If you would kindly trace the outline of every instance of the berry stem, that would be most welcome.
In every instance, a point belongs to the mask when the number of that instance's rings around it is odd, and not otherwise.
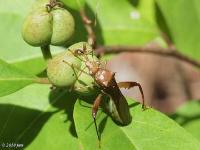
[[[44,61],[48,61],[53,58],[52,57],[50,50],[50,46],[48,45],[44,45],[46,46],[41,46],[41,50],[43,55],[43,58],[46,60]]]

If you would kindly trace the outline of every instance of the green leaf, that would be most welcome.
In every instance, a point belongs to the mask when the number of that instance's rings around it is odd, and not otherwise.
[[[153,24],[157,23],[156,22],[155,11],[155,1],[153,0],[147,0],[149,1],[144,0],[140,0],[138,1],[138,5],[137,7],[143,17],[144,18]],[[133,1],[132,2],[133,4]]]
[[[42,85],[35,84],[28,86],[17,92],[10,95],[4,97],[0,97],[0,119],[1,117],[0,126],[0,143],[20,143],[24,145],[22,149],[33,150],[38,149],[43,150],[52,149],[67,150],[65,149],[75,150],[79,149],[79,144],[75,130],[74,124],[72,116],[73,108],[76,98],[74,95],[62,90],[51,91],[48,85]]]
[[[29,74],[20,70],[19,69],[12,66],[13,65],[8,64],[5,62],[1,60],[0,61],[0,73],[1,71],[0,78],[0,96],[3,96],[14,92],[32,83],[37,79],[36,77]]]
[[[131,100],[129,100],[130,107],[132,116],[132,122],[129,126],[122,127],[116,124],[104,113],[100,111],[97,116],[98,127],[101,134],[101,149],[118,150],[125,149],[152,150],[156,150],[161,148],[161,146],[163,150],[174,150],[178,149],[185,150],[191,149],[194,150],[198,150],[200,146],[200,143],[190,134],[181,127],[175,122],[166,116],[155,110],[149,109],[142,111],[141,105],[139,105]],[[98,142],[93,121],[91,113],[91,108],[86,107],[88,104],[81,101],[81,104],[77,101],[75,105],[74,112],[74,117],[76,129],[78,137],[82,144],[84,150],[98,149]]]
[[[62,2],[68,7],[72,9],[79,10],[83,8],[85,4],[85,0],[61,0],[61,2]]]
[[[183,127],[188,131],[195,137],[200,141],[200,134],[199,130],[200,124],[200,101],[194,100],[188,102],[179,108],[176,113],[171,116],[173,120],[174,119],[176,121]]]
[[[87,4],[85,8],[92,20],[95,19],[91,17],[94,16],[96,11],[98,16],[97,20],[96,35],[97,33],[98,43],[100,44],[104,43],[108,45],[115,44],[125,44],[134,45],[132,44],[140,45],[148,42],[158,36],[158,32],[154,22],[153,24],[153,16],[148,14],[153,14],[153,8],[150,2],[147,4],[142,2],[137,8],[133,6],[130,2],[121,0],[116,2],[117,1],[112,1],[102,0],[98,1],[88,0]],[[37,57],[41,57],[42,55],[39,47],[33,47],[24,42],[21,36],[21,29],[24,19],[30,10],[34,1],[35,0],[23,0],[25,1],[17,0],[14,2],[11,0],[4,1],[0,0],[0,17],[3,21],[0,25],[0,34],[1,43],[0,52],[0,58],[9,62],[16,62],[31,59]],[[87,34],[82,23],[79,13],[76,8],[76,11],[70,10],[74,17],[76,21],[76,32],[73,39],[70,43],[86,40],[87,38]],[[64,3],[70,8],[76,7],[77,1],[84,5],[84,0],[74,0],[76,1],[63,0]],[[135,20],[130,17],[131,13],[138,13],[141,15],[140,19]],[[51,46],[52,52],[59,52],[63,51],[63,48]],[[147,14],[144,10],[147,8],[152,12]],[[115,15],[120,8],[121,12],[117,16]],[[117,7],[110,7],[114,2]],[[111,13],[114,16],[110,17]]]
[[[2,59],[12,61],[10,60],[15,60],[20,58],[38,54],[39,50],[35,50],[38,48],[33,48],[24,42],[21,35],[21,27],[24,19],[33,0],[25,0],[23,1],[17,0],[14,2],[11,0],[7,0],[6,2],[2,0],[0,2],[0,18],[5,21],[3,21],[0,25],[0,30],[1,36],[0,34],[1,44],[0,51],[0,55]]]
[[[199,28],[200,24],[200,1],[196,0],[189,0],[191,1],[185,0],[177,0],[173,1],[165,0],[157,0],[157,3],[161,11],[164,18],[169,31],[169,33],[177,49],[183,53],[198,60],[199,60],[200,56],[200,42],[199,44],[200,36],[200,32]]]
[[[106,1],[108,0],[87,0],[84,8],[89,19],[98,23],[94,27],[94,31],[97,37],[97,44],[114,45],[140,45],[145,44],[153,40],[159,36],[159,33],[155,21],[153,0],[148,1],[148,3],[142,0],[138,6],[133,6],[132,2],[121,0],[116,1],[112,0]],[[70,6],[72,5],[76,6],[77,2],[82,3],[82,0],[68,1],[70,0],[63,0],[63,1],[67,7],[73,9],[69,11],[73,14],[76,23],[74,36],[70,41],[71,44],[75,42],[83,41],[87,41],[87,33],[85,29],[81,17],[80,19],[79,9]],[[115,7],[111,7],[115,3]],[[116,13],[119,11],[120,9],[120,13]]]
[[[26,60],[18,61],[16,61],[16,62],[11,65],[13,65],[21,70],[28,71],[30,75],[31,74],[36,75],[40,73],[46,69],[46,64],[45,60],[41,57],[37,57],[33,58],[30,58]]]
[[[97,12],[97,21],[96,32],[98,40],[100,43],[104,43],[106,45],[120,44],[127,45],[141,45],[146,43],[154,39],[158,36],[158,32],[157,27],[153,21],[152,22],[152,17],[147,17],[146,13],[143,9],[145,4],[149,9],[148,10],[153,11],[154,7],[150,3],[146,4],[147,3],[142,3],[137,7],[127,0],[117,0],[119,1],[111,0],[87,0],[87,5],[86,10],[89,10],[88,11],[92,8],[93,12]]]

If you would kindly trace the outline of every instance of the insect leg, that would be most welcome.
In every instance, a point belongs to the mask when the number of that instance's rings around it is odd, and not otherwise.
[[[96,117],[98,110],[100,104],[102,99],[102,94],[99,94],[95,100],[93,104],[92,111],[92,116],[94,120],[96,132],[98,137],[99,142],[100,140],[100,136],[98,130],[97,124],[96,121]]]
[[[83,89],[92,88],[96,85],[92,84],[91,85],[87,85],[83,87],[74,88],[74,90],[78,90]]]
[[[121,88],[129,89],[136,86],[138,87],[142,96],[142,107],[144,111],[146,108],[147,108],[145,104],[144,95],[142,87],[139,83],[135,82],[121,82],[117,83],[120,89]]]
[[[72,86],[72,87],[74,91],[74,86],[76,82],[77,81],[78,81],[79,78],[83,72],[83,69],[84,71],[87,67],[86,66],[82,69],[81,69],[79,74],[75,76],[77,77],[76,78],[77,80],[75,80]],[[84,87],[87,88],[87,86]],[[75,70],[74,71],[75,73]],[[90,87],[91,87],[91,86],[90,85]],[[78,89],[78,88],[77,87],[77,89]],[[79,87],[79,89],[80,89],[80,88]]]
[[[87,48],[85,43],[84,42],[82,49],[84,54],[87,54]]]
[[[74,86],[80,75],[77,75],[74,65],[72,63],[71,67],[73,70],[76,77],[76,79],[73,83],[71,87],[70,91],[73,91],[74,90]]]
[[[70,91],[74,90],[74,86],[76,82],[82,73],[84,73],[88,75],[91,75],[85,71],[83,70],[87,67],[85,67],[82,69],[81,69],[74,64],[70,64],[70,63],[64,60],[63,61],[63,62],[70,66],[73,70],[76,77],[76,80],[72,83],[72,87],[71,87]],[[77,75],[75,68],[76,69],[80,70],[80,73]]]
[[[91,76],[91,75],[82,69],[77,66],[73,64],[73,66],[73,67],[77,69],[90,76]],[[63,62],[70,66],[72,66],[72,64],[68,62],[65,60],[63,60]]]

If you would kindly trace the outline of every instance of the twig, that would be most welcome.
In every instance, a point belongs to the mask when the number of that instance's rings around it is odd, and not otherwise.
[[[84,24],[86,30],[88,34],[88,42],[91,46],[92,45],[93,48],[96,48],[96,36],[93,30],[92,23],[92,22],[87,16],[84,9],[81,9],[80,11],[80,15]]]
[[[178,52],[177,50],[169,48],[165,49],[167,48],[153,47],[155,48],[149,47],[141,47],[123,46],[101,46],[96,49],[96,51],[97,55],[101,55],[105,53],[107,54],[110,53],[119,53],[124,52],[141,53],[148,53],[160,55],[171,57],[173,57],[182,61],[186,62],[199,68],[200,68],[200,62],[193,59]]]

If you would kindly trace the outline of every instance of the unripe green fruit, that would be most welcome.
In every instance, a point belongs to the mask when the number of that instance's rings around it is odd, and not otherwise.
[[[53,16],[53,30],[51,40],[51,44],[56,46],[59,45],[65,45],[68,39],[73,35],[74,31],[74,27],[75,25],[73,17],[67,10],[60,8],[61,9],[56,9],[51,11],[51,13]]]
[[[24,23],[22,30],[22,35],[24,40],[29,44],[33,46],[39,46],[50,45],[62,46],[66,45],[67,40],[73,35],[74,31],[75,25],[73,17],[66,9],[56,6],[48,11],[45,5],[49,3],[49,0],[39,0],[34,3],[36,5],[30,10],[32,10],[25,20]]]
[[[86,45],[86,50],[87,52],[91,52],[92,50],[91,46],[85,42],[81,42],[73,45],[68,48],[68,51],[62,53],[57,55],[53,59],[48,62],[47,71],[47,75],[49,79],[50,82],[54,85],[60,87],[70,87],[74,86],[74,90],[78,93],[82,95],[90,95],[95,94],[98,90],[98,86],[95,82],[93,76],[89,75],[89,71],[85,64],[85,60],[84,59],[81,55],[79,56],[74,56],[76,55],[72,53],[74,52],[78,49],[82,49],[84,43],[85,47]],[[98,61],[98,58],[90,54],[87,54],[86,57],[91,61]],[[64,60],[65,62],[62,61]]]
[[[27,17],[23,25],[22,34],[24,40],[29,44],[33,46],[42,46],[50,44],[52,32],[52,22],[53,18],[45,9],[41,8],[35,11],[30,13]]]
[[[45,8],[46,6],[50,1],[51,0],[35,0],[33,4],[32,3],[31,11],[34,11],[38,9],[39,8]]]
[[[74,55],[67,51],[59,54],[53,58],[53,59],[48,62],[47,71],[47,75],[49,79],[50,82],[54,85],[60,87],[71,87],[73,84],[77,79],[76,74],[81,70],[77,69],[81,67],[81,61],[76,57],[74,57]],[[72,68],[71,64],[75,65],[77,67]],[[66,62],[63,62],[63,60],[66,61]],[[69,63],[66,63],[67,61]]]
[[[97,92],[97,88],[94,88],[98,85],[96,85],[94,80],[92,76],[90,74],[89,76],[89,71],[84,62],[85,61],[84,57],[81,55],[80,55],[76,57],[78,57],[83,60],[84,60],[82,61],[81,70],[83,70],[88,73],[87,74],[83,72],[81,74],[78,78],[74,86],[76,90],[76,92],[82,95],[91,95]],[[92,61],[98,61],[98,58],[94,56],[92,56],[92,52],[93,50],[91,46],[86,42],[80,42],[75,44],[74,44],[69,47],[68,49],[73,52],[75,52],[77,49],[82,50],[83,50],[84,46],[85,46],[88,59]],[[85,55],[84,53],[83,55]]]

